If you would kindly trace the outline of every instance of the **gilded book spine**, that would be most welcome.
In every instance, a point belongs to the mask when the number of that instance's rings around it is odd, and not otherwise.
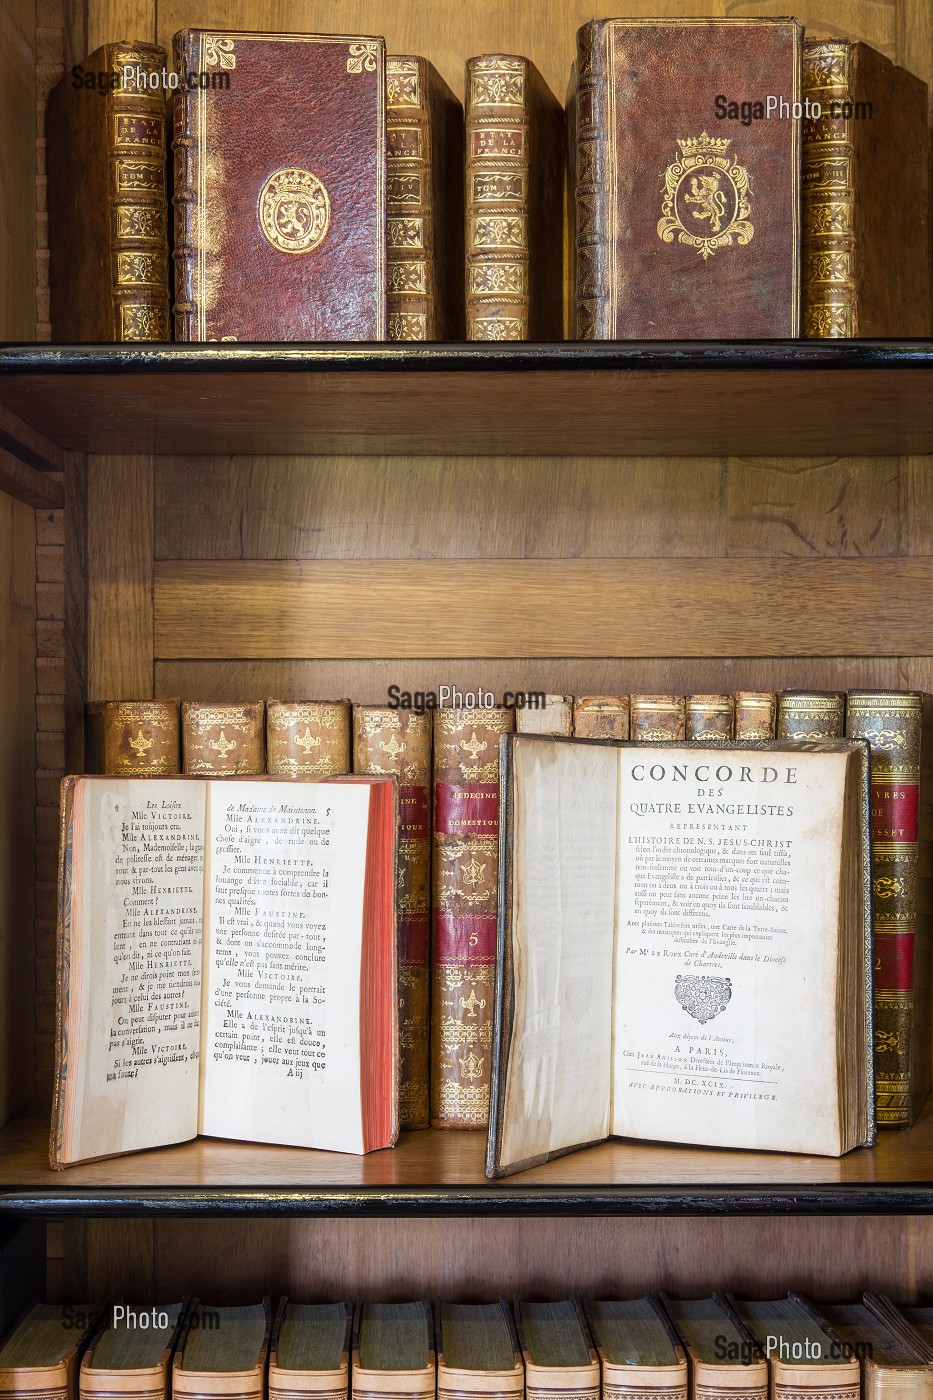
[[[432,728],[430,715],[383,707],[355,706],[353,711],[354,771],[362,774],[395,776],[399,785],[398,863],[396,893],[398,955],[399,1047],[399,1116],[402,1129],[419,1129],[429,1126],[430,1002],[430,920]]]
[[[573,733],[576,738],[599,738],[628,739],[630,731],[630,704],[628,696],[599,696],[595,697],[575,697],[573,703]]]
[[[612,286],[608,181],[612,176],[611,132],[607,112],[607,46],[610,41],[606,27],[597,20],[580,28],[577,38],[574,151],[574,261],[575,335],[577,339],[607,339],[613,336],[610,302]]]
[[[182,702],[182,717],[183,773],[211,777],[255,775],[265,773],[264,703],[232,704],[213,704],[197,702]]]
[[[776,694],[768,692],[745,692],[741,691],[734,694],[734,730],[736,740],[746,740],[753,741],[770,740],[775,737],[777,702]]]
[[[287,703],[271,700],[266,704],[266,743],[268,772],[273,775],[310,779],[347,774],[350,770],[350,707],[348,701]]]
[[[778,695],[777,738],[808,741],[816,741],[843,737],[845,724],[845,695],[838,692],[783,691]]]
[[[388,339],[394,341],[424,341],[437,339],[434,276],[434,213],[432,202],[431,140],[426,62],[418,57],[387,57],[387,316]]]
[[[914,959],[917,919],[921,729],[923,714],[921,694],[908,692],[849,692],[846,710],[846,736],[869,740],[871,759],[873,969],[876,1119],[879,1127],[904,1128],[912,1122],[912,1047],[914,1035]]]
[[[811,338],[855,337],[859,334],[857,310],[854,213],[855,205],[852,117],[830,115],[833,102],[849,102],[852,54],[847,40],[807,41],[803,45],[803,86],[805,99],[820,106],[821,115],[804,120],[802,199],[802,310],[803,336]]]
[[[687,696],[685,700],[685,736],[688,740],[699,741],[709,745],[723,745],[732,740],[734,725],[734,704],[732,695],[718,694],[700,694]]]
[[[685,698],[680,695],[632,695],[631,702],[630,735],[632,740],[655,742],[684,740],[686,736],[686,715]]]
[[[530,102],[528,62],[520,57],[494,55],[470,59],[467,65],[466,152],[466,293],[467,339],[474,341],[520,341],[529,337],[529,263]]]
[[[499,793],[499,736],[513,730],[513,711],[503,708],[476,709],[454,708],[434,711],[434,811],[431,1110],[433,1126],[451,1128],[482,1128],[488,1120],[497,916]]]
[[[174,237],[173,250],[174,272],[174,328],[176,340],[188,342],[199,340],[198,324],[197,252],[199,211],[197,195],[200,149],[196,134],[198,95],[196,89],[188,90],[186,86],[187,73],[200,71],[200,36],[175,35],[174,44],[175,67],[180,76],[180,88],[173,98],[174,124],[173,150],[174,156]]]
[[[134,776],[179,774],[180,770],[180,701],[146,701],[108,702],[103,709],[104,772],[108,774]]]

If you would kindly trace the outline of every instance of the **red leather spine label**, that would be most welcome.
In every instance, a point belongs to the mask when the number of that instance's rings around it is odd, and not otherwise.
[[[499,810],[498,783],[481,783],[455,784],[439,782],[435,784],[435,830],[437,834],[455,836],[498,836]]]

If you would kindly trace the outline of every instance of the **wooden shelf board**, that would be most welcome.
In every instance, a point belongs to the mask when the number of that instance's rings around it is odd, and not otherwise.
[[[35,461],[39,433],[60,449],[111,453],[224,454],[595,455],[892,455],[933,453],[933,342],[627,342],[503,345],[294,345],[0,346],[0,440],[15,451],[13,427],[19,419],[29,461]]]
[[[858,1213],[933,1212],[933,1113],[929,1109],[909,1133],[883,1133],[875,1148],[858,1150],[840,1159],[718,1150],[617,1141],[587,1149],[494,1184],[483,1177],[484,1134],[429,1131],[405,1134],[396,1148],[362,1157],[208,1139],[52,1172],[47,1163],[48,1119],[27,1115],[0,1132],[0,1212],[101,1214],[158,1211],[166,1213],[230,1213],[426,1215],[554,1214]]]

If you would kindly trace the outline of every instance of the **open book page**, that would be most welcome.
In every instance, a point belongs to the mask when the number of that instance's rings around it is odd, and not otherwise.
[[[204,782],[180,779],[91,779],[75,780],[72,798],[72,842],[65,919],[68,946],[62,950],[68,995],[62,1048],[60,1150],[62,1163],[185,1141],[197,1133],[199,1023],[205,800]]]
[[[363,783],[209,782],[210,897],[205,926],[201,1109],[200,1132],[215,1136],[353,1152],[363,1151],[360,1045],[361,959],[370,787]]]
[[[515,835],[511,925],[514,966],[514,1022],[507,1076],[500,1160],[505,1165],[607,1137],[609,1129],[611,1038],[611,974],[614,925],[618,762],[615,748],[535,740],[512,746]]]
[[[620,765],[619,920],[615,958],[612,1132],[617,1135],[744,1148],[838,1154],[841,1149],[836,1017],[840,932],[840,878],[847,754],[734,750],[719,755],[682,749],[622,749],[616,755]]]

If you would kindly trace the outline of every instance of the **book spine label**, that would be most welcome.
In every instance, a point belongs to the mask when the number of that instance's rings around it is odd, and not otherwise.
[[[709,745],[720,745],[728,743],[733,738],[734,716],[733,696],[729,695],[693,695],[685,698],[685,736],[687,740],[701,741]]]
[[[574,204],[575,307],[575,336],[579,339],[607,339],[614,335],[610,325],[610,247],[607,173],[612,156],[611,137],[607,111],[607,46],[610,41],[608,31],[597,20],[581,27],[577,37],[575,112],[574,188],[572,192]]]
[[[917,930],[917,904],[922,697],[908,692],[899,694],[851,694],[847,706],[846,732],[849,737],[868,739],[871,752],[872,884],[876,1120],[879,1127],[907,1127],[913,1117],[911,1076],[914,1005],[914,947]]]
[[[736,740],[770,740],[775,737],[777,702],[777,694],[766,692],[740,692],[734,695],[734,730]]]
[[[348,702],[306,702],[288,703],[268,701],[266,711],[266,738],[268,773],[276,775],[297,778],[317,778],[347,774],[350,770],[350,715]]]
[[[778,697],[776,737],[782,739],[813,741],[843,737],[845,726],[845,696],[841,693],[807,692],[781,692]]]
[[[111,702],[105,705],[103,716],[104,744],[104,773],[124,776],[167,775],[180,773],[180,702],[150,700],[134,702]]]
[[[631,712],[630,731],[632,740],[649,741],[676,741],[686,739],[686,710],[684,697],[671,695],[632,695],[631,700]]]
[[[852,117],[831,115],[833,102],[849,102],[852,58],[849,41],[836,40],[827,42],[805,41],[803,53],[803,85],[805,98],[821,108],[821,116],[804,119],[802,189],[802,312],[803,336],[811,338],[853,337],[858,335],[854,215],[855,203]]]
[[[182,717],[183,773],[209,777],[257,775],[265,772],[264,706],[262,702],[241,705],[227,704],[212,705],[195,702],[182,702]]]
[[[467,339],[474,341],[517,341],[529,338],[529,108],[530,102],[528,64],[522,57],[484,56],[467,62],[466,147],[466,297]]]
[[[428,86],[424,61],[413,57],[388,57],[387,62],[387,336],[391,341],[423,341],[437,339],[434,228]]]
[[[176,341],[189,342],[199,340],[198,317],[197,259],[199,209],[197,200],[199,145],[196,135],[196,122],[198,111],[198,92],[186,88],[187,74],[199,68],[199,42],[197,36],[176,35],[174,41],[175,66],[180,75],[180,90],[173,96],[174,230],[173,256],[174,270],[174,328]]]
[[[505,709],[448,709],[434,712],[434,863],[433,876],[432,1123],[437,1127],[484,1128],[488,1119],[497,920],[499,736],[514,729],[513,713]]]

